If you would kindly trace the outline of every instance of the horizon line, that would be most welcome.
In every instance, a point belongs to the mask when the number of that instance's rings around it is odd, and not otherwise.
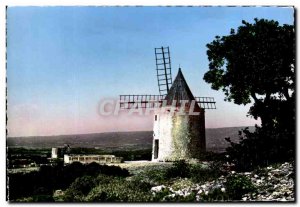
[[[12,137],[6,135],[6,139],[11,138],[24,138],[41,137],[51,137],[62,136],[83,135],[96,134],[113,133],[133,132],[149,132],[154,130],[138,130],[136,131],[115,131],[97,132],[84,133],[72,134],[66,134],[48,135],[41,135],[23,136],[10,136]],[[204,128],[207,129],[214,129],[229,128],[246,127],[255,127],[256,125],[252,126],[238,126],[220,127],[214,127]]]

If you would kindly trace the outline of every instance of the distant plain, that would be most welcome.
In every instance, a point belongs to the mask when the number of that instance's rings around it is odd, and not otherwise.
[[[110,150],[137,150],[148,149],[152,147],[152,139],[153,131],[135,131],[131,132],[116,132],[98,133],[88,134],[68,135],[46,136],[18,137],[7,137],[7,147],[37,148],[43,148],[62,147],[66,144],[70,145],[73,148],[83,147],[86,148],[92,148]],[[227,127],[225,128],[206,128],[206,143],[207,151],[222,152],[230,145],[224,138],[229,136],[233,142],[239,142],[238,131],[246,127]],[[254,127],[249,127],[250,131],[254,131]]]

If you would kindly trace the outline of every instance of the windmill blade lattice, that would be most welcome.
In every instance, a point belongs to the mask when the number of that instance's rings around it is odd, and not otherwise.
[[[160,48],[155,48],[155,56],[156,62],[157,78],[159,91],[160,95],[166,95],[168,92],[172,83],[171,63],[171,61],[169,47],[162,47]]]

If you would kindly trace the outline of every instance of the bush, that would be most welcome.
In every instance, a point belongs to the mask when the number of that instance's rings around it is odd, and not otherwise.
[[[209,168],[204,168],[200,165],[199,164],[197,165],[191,165],[190,168],[190,173],[189,177],[193,180],[192,181],[199,183],[200,182],[208,181],[211,181],[219,177],[221,174],[220,168],[211,167]]]
[[[295,147],[294,143],[295,139],[293,131],[287,132],[283,132],[276,129],[269,129],[266,127],[261,128],[257,126],[255,132],[252,133],[246,128],[239,132],[240,143],[235,143],[230,140],[230,138],[225,138],[232,146],[226,149],[229,156],[228,161],[234,163],[237,171],[251,171],[258,167],[263,167],[267,166],[271,164],[294,160],[295,156]]]
[[[189,164],[184,161],[186,160],[180,160],[178,161],[174,161],[173,165],[172,167],[167,169],[166,172],[166,177],[168,178],[183,177],[181,178],[188,177],[189,177],[190,173],[190,168]]]
[[[50,195],[35,195],[31,197],[22,198],[15,200],[18,202],[54,202],[54,200],[52,196]]]
[[[92,188],[96,186],[97,183],[95,178],[94,178],[90,176],[82,176],[84,177],[77,178],[70,186],[66,191],[64,196],[64,200],[67,201],[82,201],[84,196],[85,196],[89,193]]]
[[[165,176],[164,178],[166,179],[179,177],[184,178],[191,178],[193,182],[197,182],[210,181],[215,179],[221,175],[220,167],[221,163],[218,162],[217,164],[212,165],[211,164],[209,168],[204,168],[199,164],[191,164],[187,163],[183,160],[179,160],[181,161],[176,161],[174,162],[172,167],[166,170]],[[216,162],[212,162],[215,163],[217,163]]]
[[[209,151],[205,152],[202,152],[200,155],[199,160],[202,161],[224,161],[225,159],[225,153],[217,153]]]
[[[105,202],[109,201],[120,202],[143,202],[152,201],[152,195],[150,191],[150,186],[144,183],[137,186],[135,182],[127,181],[123,178],[115,177],[109,177],[108,181],[108,177],[104,178],[109,182],[104,183],[102,179],[101,178],[102,182],[99,185],[92,189],[89,193],[84,199],[85,201],[94,202]]]
[[[241,200],[242,196],[245,194],[253,192],[256,190],[255,186],[254,186],[249,178],[243,175],[235,175],[228,177],[226,182],[225,185],[226,191],[229,197],[234,200]]]
[[[229,199],[229,197],[227,193],[226,192],[222,192],[221,189],[217,188],[213,190],[207,194],[204,193],[204,192],[200,194],[200,201],[209,201],[207,202],[216,201],[228,201]]]
[[[36,172],[32,172],[24,174],[22,173],[8,174],[9,182],[9,199],[10,201],[25,197],[30,197],[40,195],[47,195],[52,196],[54,190],[59,189],[63,190],[69,187],[77,178],[85,176],[92,176],[94,177],[100,174],[102,174],[114,176],[125,177],[129,175],[129,172],[125,169],[115,166],[100,165],[95,163],[84,165],[78,162],[75,162],[71,164],[66,166],[56,165],[58,166],[41,166],[40,170]]]
[[[175,195],[174,197],[168,196],[166,196],[163,200],[163,201],[172,202],[192,202],[196,201],[196,194],[195,192],[191,192],[189,195],[185,196]]]

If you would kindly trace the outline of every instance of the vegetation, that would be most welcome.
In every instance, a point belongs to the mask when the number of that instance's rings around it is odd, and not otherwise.
[[[94,163],[84,165],[80,163],[75,163],[65,166],[58,160],[54,162],[54,166],[41,166],[37,172],[8,174],[9,182],[9,200],[13,201],[34,202],[62,201],[75,202],[79,201],[100,202],[131,202],[164,201],[195,201],[199,195],[201,201],[240,200],[243,195],[253,193],[257,191],[250,178],[243,174],[229,173],[230,167],[224,172],[224,160],[234,164],[235,169],[241,171],[255,170],[258,175],[267,177],[269,173],[266,169],[260,167],[280,162],[289,161],[294,164],[295,147],[295,34],[293,25],[280,25],[275,21],[255,19],[253,24],[244,21],[237,31],[232,30],[229,36],[218,37],[208,45],[209,70],[204,77],[205,81],[212,84],[212,89],[221,90],[225,93],[226,101],[232,101],[236,104],[252,104],[248,115],[261,119],[263,125],[252,132],[247,128],[239,132],[240,143],[235,143],[228,136],[226,140],[231,144],[227,151],[227,160],[225,154],[205,153],[201,155],[201,161],[210,161],[209,164],[189,163],[183,160],[174,162],[171,166],[144,170],[132,175],[125,169],[114,166],[101,165]],[[15,148],[8,151],[9,164],[20,164],[20,159],[43,163],[50,155],[50,151]],[[145,150],[134,150],[114,151],[114,155],[122,157],[126,160],[151,160],[151,149]],[[164,185],[170,186],[176,190],[186,186],[188,187],[195,183],[203,189],[199,194],[199,189],[186,195],[176,194]],[[71,154],[111,154],[112,151],[106,151],[99,149],[72,148]],[[213,183],[215,180],[220,187],[208,188],[209,183]],[[289,173],[288,178],[295,179],[295,173]],[[150,191],[153,186],[162,188],[157,191]],[[42,159],[39,154],[43,154]]]
[[[177,179],[186,178],[190,178],[195,180],[195,182],[202,182],[215,179],[217,175],[212,173],[213,169],[203,168],[198,164],[189,164],[184,161],[177,161],[169,168],[162,169],[155,172],[154,171],[142,172],[143,177],[139,176],[139,175],[131,177],[131,179],[125,179],[125,178],[109,176],[101,174],[97,177],[85,176],[86,177],[77,178],[66,190],[64,196],[57,198],[66,201],[72,201],[106,202],[110,201],[119,202],[127,202],[168,201],[166,202],[175,201],[188,202],[195,201],[195,194],[191,194],[187,196],[181,196],[177,195],[173,197],[167,196],[171,193],[167,188],[157,193],[153,194],[150,190],[153,186],[164,183],[171,183]],[[217,171],[214,168],[213,171]]]
[[[84,176],[90,176],[94,177],[100,174],[122,177],[125,177],[129,175],[128,171],[119,167],[115,166],[100,165],[95,163],[85,165],[75,162],[66,166],[61,165],[53,166],[41,166],[39,171],[32,172],[28,173],[22,173],[8,174],[9,183],[9,200],[13,200],[20,199],[25,197],[38,196],[52,196],[55,189],[65,189],[69,187],[72,182],[77,178]]]
[[[46,148],[42,149],[42,148],[38,149],[24,148],[8,148],[8,156],[7,154],[9,168],[13,168],[13,166],[28,165],[32,163],[41,164],[49,164],[49,160],[46,159],[51,157],[51,149]],[[68,153],[75,154],[98,154],[96,155],[112,154],[118,157],[122,157],[124,161],[125,160],[131,161],[136,160],[151,160],[151,156],[152,150],[151,148],[146,149],[132,150],[115,150],[115,151],[99,149],[91,148],[85,148],[79,147],[81,148],[73,148],[69,149]],[[62,153],[68,150],[64,148],[61,151],[60,157],[63,157]]]
[[[97,202],[101,201],[128,202],[143,202],[152,201],[152,195],[150,191],[151,186],[146,183],[139,183],[128,181],[123,178],[112,177],[110,178],[104,178],[106,182],[103,182],[103,176],[100,176],[97,178],[99,183],[96,187],[92,189],[84,199],[84,201],[90,201]]]
[[[272,20],[259,19],[255,19],[253,24],[243,21],[243,25],[236,30],[231,29],[230,35],[221,37],[217,36],[215,40],[207,45],[208,49],[207,53],[209,61],[209,70],[204,76],[205,81],[212,84],[212,88],[216,90],[222,90],[226,96],[225,101],[232,101],[236,104],[246,104],[253,103],[248,114],[256,119],[260,118],[262,124],[261,128],[257,127],[255,132],[251,133],[246,129],[240,133],[241,137],[241,144],[234,144],[228,137],[227,139],[231,145],[228,151],[231,161],[235,163],[238,170],[250,170],[257,166],[263,166],[269,163],[294,158],[295,146],[295,30],[293,25],[281,25],[277,22]]]
[[[255,191],[255,187],[254,186],[249,178],[243,175],[233,175],[228,178],[226,183],[225,186],[226,187],[228,196],[233,200],[241,200],[243,195],[247,193],[253,192]]]
[[[183,160],[179,160],[181,161],[175,161],[172,167],[167,169],[165,175],[166,179],[179,177],[182,178],[189,178],[193,181],[196,182],[200,182],[213,180],[220,176],[221,174],[221,169],[219,165],[212,166],[208,167],[204,167],[203,165],[199,164],[194,164],[192,165],[187,163]]]

